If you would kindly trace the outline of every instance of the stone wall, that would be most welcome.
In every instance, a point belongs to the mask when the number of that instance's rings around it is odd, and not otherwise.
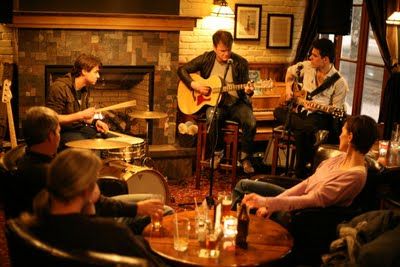
[[[237,53],[245,57],[249,62],[272,63],[289,63],[293,60],[295,53],[295,49],[266,49],[267,18],[267,14],[294,14],[294,25],[292,47],[296,48],[300,37],[306,0],[270,0],[266,1],[254,0],[227,0],[228,4],[234,12],[236,3],[245,4],[262,4],[261,36],[260,41],[234,41],[233,50]],[[234,19],[218,19],[210,17],[213,0],[181,0],[180,11],[181,15],[194,16],[203,17],[198,20],[197,27],[192,31],[182,31],[180,35],[179,48],[179,62],[184,63],[201,54],[205,51],[212,49],[211,35],[218,29],[224,29],[234,33]]]

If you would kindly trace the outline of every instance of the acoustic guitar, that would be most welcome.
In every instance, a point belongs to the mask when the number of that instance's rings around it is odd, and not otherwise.
[[[177,98],[178,102],[178,106],[181,111],[185,114],[192,114],[200,110],[204,105],[214,106],[217,104],[220,91],[224,92],[235,91],[243,89],[248,85],[246,84],[230,84],[222,87],[222,79],[217,76],[211,76],[207,79],[203,79],[200,75],[196,74],[189,74],[193,79],[203,86],[210,87],[210,94],[206,96],[207,95],[202,95],[189,88],[181,81],[178,86]],[[261,81],[259,82],[253,83],[255,87],[263,88],[267,88],[271,85],[265,83],[265,81]]]
[[[15,130],[13,115],[12,110],[11,101],[12,97],[11,86],[11,81],[7,79],[5,79],[3,83],[3,85],[2,102],[6,104],[8,122],[10,139],[11,144],[11,148],[13,148],[17,147],[17,140]]]

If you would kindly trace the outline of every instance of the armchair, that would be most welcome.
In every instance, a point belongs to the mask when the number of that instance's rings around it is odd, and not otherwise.
[[[11,219],[7,221],[7,238],[10,250],[11,261],[14,267],[23,266],[66,266],[70,267],[97,266],[136,266],[143,267],[147,266],[147,261],[144,259],[132,257],[128,257],[114,254],[91,251],[68,251],[53,247],[37,238],[17,219]]]
[[[330,242],[336,238],[336,226],[343,221],[347,221],[356,216],[366,211],[379,208],[379,202],[376,196],[376,185],[384,168],[373,159],[367,155],[366,162],[368,168],[367,181],[363,189],[353,202],[349,207],[308,208],[304,209],[291,211],[286,226],[294,239],[294,246],[291,254],[288,258],[291,264],[320,264],[320,256],[329,251]],[[287,177],[266,175],[262,177],[259,176],[257,180],[275,184],[285,188],[290,188],[303,180]],[[337,146],[327,145],[321,145],[317,150],[314,160],[313,168],[315,169],[323,160],[338,155]]]

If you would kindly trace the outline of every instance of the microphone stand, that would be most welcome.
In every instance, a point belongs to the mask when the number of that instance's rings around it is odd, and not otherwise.
[[[209,207],[215,205],[214,198],[213,200],[212,194],[213,190],[214,174],[214,156],[215,150],[218,140],[218,128],[219,114],[217,114],[220,101],[222,97],[222,94],[223,88],[225,84],[227,74],[230,66],[232,62],[232,59],[228,59],[226,68],[224,74],[223,78],[221,81],[221,87],[218,95],[217,102],[212,111],[212,116],[209,125],[208,124],[207,134],[209,133],[214,122],[214,131],[216,135],[214,141],[213,139],[214,143],[211,146],[211,150],[210,171],[210,181],[209,194],[206,198],[207,203]]]
[[[286,153],[285,175],[286,176],[288,176],[289,170],[289,160],[290,146],[290,142],[291,134],[290,127],[291,113],[293,108],[294,102],[294,101],[295,100],[291,99],[287,106],[288,111],[287,112],[284,127],[281,138],[283,138],[285,134],[285,131],[287,131]]]

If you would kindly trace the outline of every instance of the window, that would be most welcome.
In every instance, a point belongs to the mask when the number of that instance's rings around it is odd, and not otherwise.
[[[372,31],[368,21],[366,7],[362,0],[353,0],[352,23],[350,35],[336,37],[336,43],[337,47],[336,51],[341,51],[336,60],[335,65],[339,67],[340,73],[344,76],[348,83],[349,87],[349,91],[346,98],[346,104],[348,108],[347,113],[355,115],[360,114],[368,115],[378,121],[381,97],[384,79],[384,64]]]

